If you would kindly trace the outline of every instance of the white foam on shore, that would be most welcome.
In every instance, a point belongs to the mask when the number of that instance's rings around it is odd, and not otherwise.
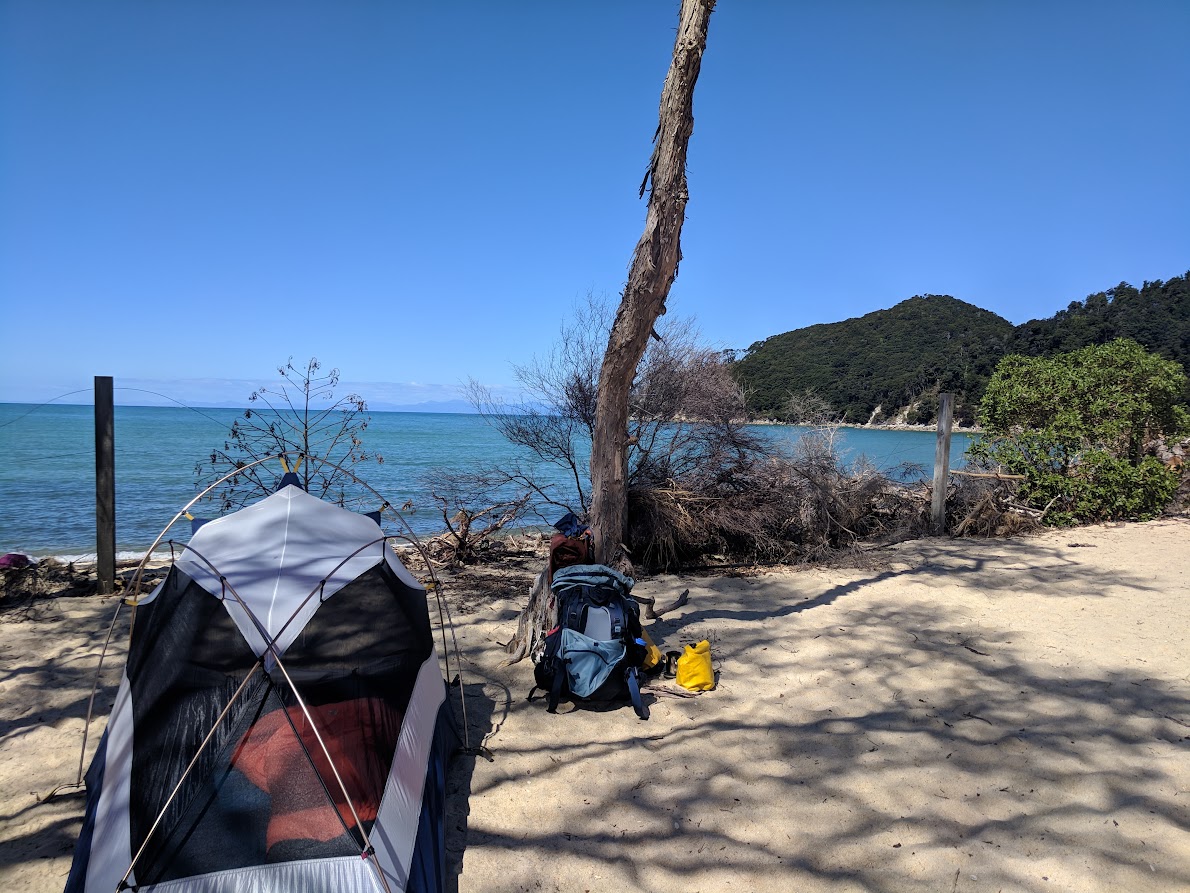
[[[50,560],[61,563],[95,563],[97,559],[97,553],[93,552],[79,553],[52,554],[42,555],[29,555],[30,559],[35,562]],[[138,562],[143,559],[145,553],[141,551],[118,551],[115,556],[116,563],[133,561]]]

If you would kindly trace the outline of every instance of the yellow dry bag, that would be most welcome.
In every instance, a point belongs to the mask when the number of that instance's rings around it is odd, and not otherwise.
[[[649,670],[661,662],[662,656],[660,651],[651,638],[647,629],[643,629],[642,634],[646,649],[646,653],[643,664],[642,669]]]
[[[711,658],[709,641],[705,640],[693,646],[686,646],[683,655],[677,660],[677,683],[688,690],[695,691],[705,691],[713,689],[715,684]]]

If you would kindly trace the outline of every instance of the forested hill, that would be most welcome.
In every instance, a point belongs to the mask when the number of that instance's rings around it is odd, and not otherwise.
[[[1050,318],[1030,321],[1017,327],[1008,345],[1010,352],[1036,356],[1046,356],[1124,337],[1132,338],[1149,350],[1180,363],[1190,372],[1190,270],[1185,275],[1165,281],[1145,282],[1140,289],[1125,283],[1075,302]]]
[[[938,391],[950,391],[956,395],[956,419],[969,424],[998,359],[1010,353],[1047,356],[1129,336],[1147,348],[1190,369],[1190,274],[1146,283],[1139,289],[1125,283],[1072,303],[1056,315],[1017,326],[990,312],[948,296],[919,296],[858,318],[791,331],[753,344],[734,368],[749,394],[749,407],[756,416],[798,421],[797,413],[790,415],[791,396],[802,409],[816,401],[804,399],[808,391],[850,423],[905,421],[910,423],[933,421]]]
[[[758,416],[802,421],[787,414],[790,398],[811,392],[851,423],[888,422],[899,416],[908,423],[932,420],[935,402],[922,399],[920,409],[912,406],[923,396],[949,390],[956,395],[956,417],[968,422],[987,382],[1014,331],[1013,324],[995,314],[949,296],[927,295],[910,298],[888,309],[836,323],[821,324],[776,335],[752,345],[734,368],[748,392],[750,409]]]

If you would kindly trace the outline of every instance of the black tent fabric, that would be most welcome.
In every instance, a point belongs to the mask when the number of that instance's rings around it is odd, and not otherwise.
[[[126,875],[129,888],[146,891],[160,884],[185,891],[439,891],[445,882],[444,810],[446,757],[454,742],[423,589],[399,563],[372,520],[322,502],[290,485],[260,503],[200,528],[163,583],[138,606],[126,669],[109,725],[88,773],[88,809],[66,892],[115,891]]]

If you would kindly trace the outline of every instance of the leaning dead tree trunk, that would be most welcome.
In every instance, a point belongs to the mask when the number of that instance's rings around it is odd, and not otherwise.
[[[688,145],[693,129],[693,93],[706,44],[708,24],[716,0],[683,0],[671,64],[662,90],[658,127],[654,139],[654,150],[640,192],[650,191],[644,232],[637,245],[601,367],[590,464],[592,491],[590,515],[597,561],[612,565],[619,558],[627,519],[628,393],[654,324],[662,313],[681,258],[680,237],[688,195],[685,169]]]
[[[662,90],[658,128],[654,137],[654,149],[639,195],[650,192],[644,232],[636,247],[625,288],[601,366],[590,468],[593,491],[590,511],[596,561],[607,564],[615,562],[625,533],[627,500],[628,392],[655,322],[662,312],[681,257],[679,239],[688,198],[685,171],[687,149],[693,129],[693,93],[706,43],[708,22],[716,0],[682,0],[672,62]],[[556,622],[548,564],[536,579],[514,635],[505,647],[509,655],[506,665],[540,653],[546,633]],[[685,592],[669,606],[658,609],[647,603],[645,616],[654,617],[687,603]]]

